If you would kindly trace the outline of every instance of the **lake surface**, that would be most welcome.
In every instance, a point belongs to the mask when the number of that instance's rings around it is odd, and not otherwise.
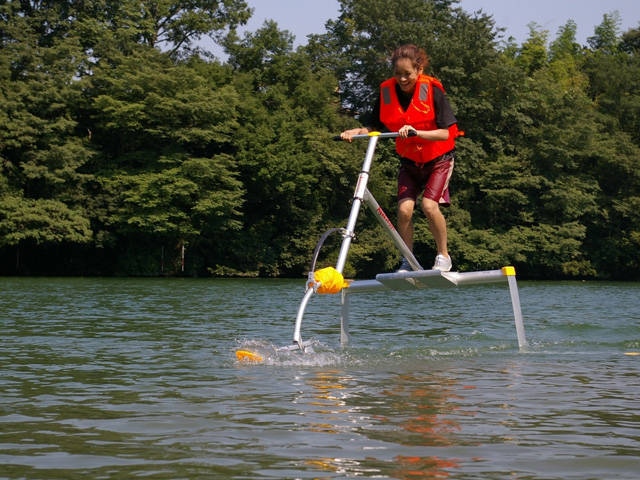
[[[305,312],[302,337],[313,340],[313,354],[275,350],[291,343],[295,318],[304,290],[304,280],[248,280],[0,278],[0,363],[0,477],[14,479],[88,479],[135,478],[172,479],[322,479],[355,478],[412,479],[636,479],[640,477],[640,355],[640,294],[640,284],[557,282],[550,283],[518,282],[529,348],[518,350],[507,284],[352,296],[349,347],[339,346],[339,295],[314,296]],[[266,361],[257,365],[238,363],[234,352],[241,347],[261,351]]]

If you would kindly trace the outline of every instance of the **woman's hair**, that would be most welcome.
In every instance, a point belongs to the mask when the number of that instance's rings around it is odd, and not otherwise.
[[[399,59],[406,58],[411,61],[414,68],[426,71],[429,65],[429,60],[425,50],[422,49],[413,44],[405,44],[396,48],[392,55],[391,60],[393,67]]]

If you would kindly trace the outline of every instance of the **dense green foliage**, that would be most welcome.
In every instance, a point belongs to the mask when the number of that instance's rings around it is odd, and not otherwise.
[[[228,275],[299,276],[306,272],[317,238],[329,228],[344,226],[366,144],[333,142],[333,135],[366,119],[378,84],[390,74],[389,54],[398,43],[413,42],[426,47],[431,59],[430,73],[442,79],[466,137],[459,139],[456,169],[452,183],[453,205],[446,212],[455,267],[461,270],[493,269],[512,263],[524,277],[640,279],[640,29],[620,33],[618,13],[607,14],[584,46],[575,42],[576,24],[569,19],[553,40],[535,24],[523,45],[503,38],[490,15],[466,12],[453,0],[397,0],[392,10],[385,0],[342,0],[339,17],[327,23],[326,33],[311,36],[307,44],[294,50],[294,38],[271,21],[240,37],[236,31],[252,14],[243,0],[134,2],[136,1],[0,1],[0,274],[151,275]],[[368,212],[362,212],[345,273],[364,277],[395,266],[395,249]],[[368,187],[393,221],[396,163],[391,142],[381,142]],[[416,255],[428,264],[435,251],[425,220],[416,218]],[[228,57],[223,63],[199,47],[202,36],[210,36],[222,45]],[[325,243],[320,262],[332,264],[340,241],[337,237]]]

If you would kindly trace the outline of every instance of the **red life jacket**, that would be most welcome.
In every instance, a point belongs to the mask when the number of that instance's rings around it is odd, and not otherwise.
[[[425,75],[419,75],[411,102],[406,111],[402,108],[396,93],[396,78],[390,78],[382,83],[380,89],[380,121],[391,131],[398,131],[403,125],[410,125],[419,130],[434,130],[439,128],[436,124],[436,118],[433,97],[433,87],[439,88],[444,92],[442,84],[436,78]],[[396,151],[402,157],[407,158],[417,163],[426,163],[454,149],[455,145],[455,139],[458,135],[457,123],[449,126],[449,136],[447,140],[439,141],[424,140],[417,137],[411,137],[404,139],[396,138]]]

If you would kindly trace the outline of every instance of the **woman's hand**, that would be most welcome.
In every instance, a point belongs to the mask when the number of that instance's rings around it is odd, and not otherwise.
[[[343,131],[340,135],[341,138],[346,141],[351,142],[353,137],[353,136],[363,134],[368,134],[369,130],[368,129],[363,127],[358,127],[360,128],[356,128]]]
[[[399,129],[398,132],[400,138],[408,138],[410,135],[410,132],[415,132],[411,134],[411,136],[417,136],[418,131],[413,127],[410,125],[405,125]]]

